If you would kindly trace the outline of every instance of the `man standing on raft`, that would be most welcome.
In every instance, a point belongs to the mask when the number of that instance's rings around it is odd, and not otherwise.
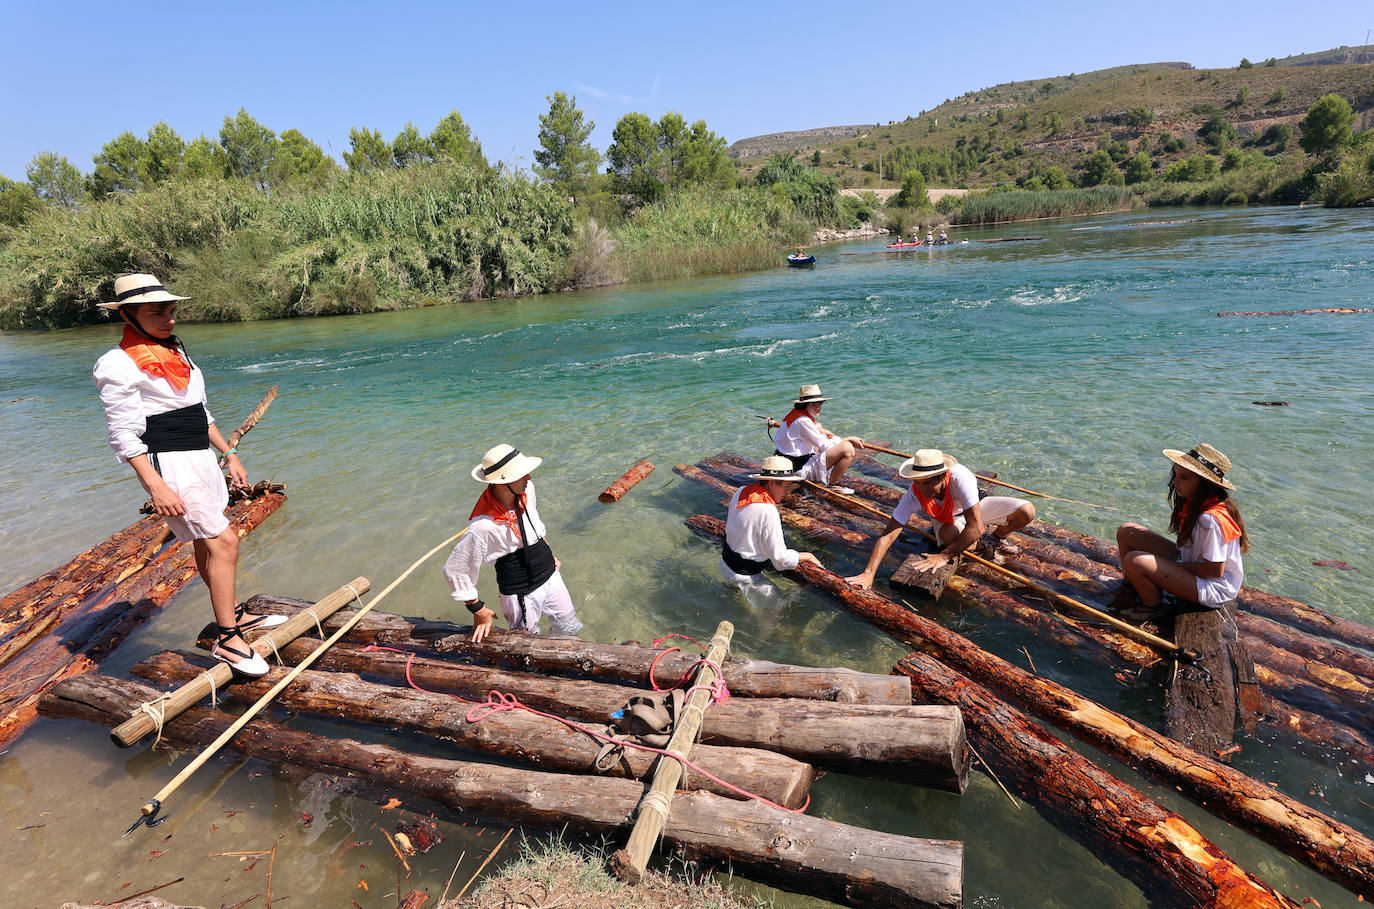
[[[215,452],[225,455],[233,486],[248,486],[246,471],[207,410],[204,377],[174,333],[176,303],[187,298],[170,294],[152,274],[131,274],[114,280],[115,300],[98,306],[117,312],[125,324],[121,343],[98,360],[93,372],[105,413],[110,443],[120,462],[130,465],[150,497],[154,507],[179,541],[192,543],[196,566],[208,590],[219,635],[210,653],[242,675],[264,676],[269,666],[241,637],[245,630],[277,626],[287,620],[283,615],[250,615],[236,601],[236,571],[240,539],[225,515],[229,495]]]
[[[785,456],[771,456],[764,459],[759,473],[749,476],[755,483],[737,489],[729,502],[719,570],[723,578],[743,591],[773,595],[777,588],[761,574],[769,567],[782,571],[793,569],[802,561],[821,566],[819,561],[811,552],[799,552],[786,546],[777,505],[792,491],[792,484],[801,480]]]
[[[561,564],[554,556],[546,539],[546,529],[539,517],[531,472],[542,463],[542,458],[527,456],[509,444],[498,445],[488,450],[472,473],[474,479],[487,485],[471,513],[467,533],[459,540],[443,568],[453,599],[464,603],[474,617],[473,643],[481,642],[492,629],[494,614],[479,597],[476,586],[480,565],[489,563],[495,566],[502,610],[511,630],[540,631],[540,617],[549,615],[554,633],[575,635],[583,626],[576,616],[573,602],[559,571]]]
[[[823,402],[829,399],[822,396],[819,385],[802,385],[792,409],[783,420],[774,439],[776,454],[787,458],[799,478],[835,487],[835,491],[848,495],[853,493],[852,489],[837,485],[856,456],[857,451],[864,447],[862,439],[857,437],[837,437],[820,425],[819,416]]]
[[[976,478],[972,471],[938,449],[920,449],[900,466],[898,475],[913,481],[899,502],[883,533],[876,539],[865,569],[858,575],[846,579],[850,584],[865,590],[871,587],[878,567],[900,532],[916,514],[918,507],[933,520],[933,531],[940,548],[925,555],[915,567],[917,571],[934,571],[970,548],[976,547],[976,554],[989,559],[1018,552],[1018,548],[1006,539],[1009,534],[1029,524],[1035,517],[1035,507],[1026,500],[995,495],[979,500]]]

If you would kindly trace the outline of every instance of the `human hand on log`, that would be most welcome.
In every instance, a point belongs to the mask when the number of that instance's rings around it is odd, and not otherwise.
[[[873,577],[866,574],[861,574],[845,578],[845,582],[851,586],[861,590],[866,590],[871,589],[873,581]]]
[[[823,568],[818,558],[809,552],[799,552],[799,564],[804,563],[808,563],[816,565],[819,568]]]
[[[474,644],[482,642],[493,628],[494,613],[490,608],[484,607],[473,615],[474,622],[472,640]]]
[[[950,561],[950,557],[942,551],[937,551],[926,554],[917,562],[913,566],[913,571],[917,573],[937,570]]]
[[[246,471],[236,453],[227,453],[227,468],[229,472],[229,483],[230,489],[249,487],[249,483]]]

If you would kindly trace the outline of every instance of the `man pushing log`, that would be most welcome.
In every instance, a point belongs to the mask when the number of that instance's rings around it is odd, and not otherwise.
[[[736,489],[727,507],[726,529],[722,542],[722,555],[719,567],[722,577],[746,594],[758,594],[766,599],[776,595],[778,589],[761,574],[768,566],[782,571],[793,569],[801,562],[809,562],[820,567],[820,561],[810,552],[801,552],[788,548],[784,539],[777,504],[791,492],[793,483],[802,481],[786,456],[770,456],[763,460],[759,473],[748,476],[756,482]]]

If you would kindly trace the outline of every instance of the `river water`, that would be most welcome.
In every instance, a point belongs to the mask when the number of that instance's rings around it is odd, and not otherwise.
[[[906,649],[795,585],[776,608],[757,609],[717,582],[715,549],[684,529],[687,514],[721,512],[717,499],[669,469],[727,448],[758,457],[771,449],[756,414],[784,415],[800,383],[822,384],[828,428],[890,440],[896,448],[939,447],[1017,484],[1119,508],[1120,513],[1040,500],[1041,517],[1108,538],[1123,518],[1166,525],[1164,448],[1210,442],[1228,454],[1252,541],[1246,581],[1351,618],[1374,623],[1367,576],[1373,571],[1374,315],[1217,318],[1217,312],[1369,306],[1374,267],[1374,223],[1368,212],[1254,208],[1121,214],[967,231],[968,239],[1036,235],[1040,240],[882,253],[879,241],[821,248],[819,267],[346,318],[182,327],[191,354],[207,372],[212,411],[231,429],[273,383],[282,394],[241,451],[250,477],[287,483],[289,501],[243,545],[238,592],[318,597],[362,573],[378,591],[422,553],[463,525],[480,487],[467,475],[488,446],[506,440],[547,459],[536,475],[544,518],[590,639],[648,640],[673,631],[708,638],[720,618],[736,623],[735,651],[759,658],[886,672]],[[209,853],[277,849],[271,892],[298,905],[394,906],[395,861],[377,826],[394,830],[396,812],[341,795],[318,780],[290,781],[225,760],[203,771],[173,797],[169,824],[120,840],[139,808],[187,759],[145,747],[121,752],[94,726],[41,720],[0,759],[7,906],[53,906],[68,898],[111,900],[185,875],[158,895],[187,904],[231,905],[265,888],[263,859]],[[118,335],[104,326],[54,333],[0,333],[0,590],[12,589],[131,522],[143,494],[108,450],[89,367]],[[963,797],[831,774],[815,785],[812,812],[849,823],[966,842],[966,905],[989,907],[1146,906],[1149,897],[1028,809],[1015,810],[989,779],[977,774]],[[1040,671],[1152,724],[1160,721],[1160,697],[1020,631],[947,609],[943,616],[989,649],[1025,666],[1024,645]],[[1248,742],[1236,765],[1366,831],[1374,831],[1374,784],[1263,741]],[[1187,818],[1254,873],[1295,898],[1348,906],[1350,893],[1107,759],[1106,764]],[[157,649],[187,646],[211,612],[198,580],[105,663],[116,674]],[[436,897],[462,853],[455,892],[501,833],[458,815],[443,845],[415,861],[412,881]],[[438,556],[392,595],[382,609],[461,621],[467,613],[447,598]],[[617,505],[599,505],[596,493],[645,456],[659,468]],[[812,545],[826,565],[851,574],[856,558]],[[777,906],[817,905],[813,900],[777,893]],[[1312,565],[1316,559],[1344,560],[1354,571]]]

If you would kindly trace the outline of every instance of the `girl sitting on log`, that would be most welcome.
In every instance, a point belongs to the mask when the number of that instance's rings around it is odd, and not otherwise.
[[[540,616],[549,615],[554,633],[574,635],[583,627],[559,570],[561,563],[553,555],[546,539],[546,530],[537,511],[535,489],[529,474],[542,463],[542,458],[527,456],[509,444],[502,444],[489,449],[472,473],[474,479],[487,485],[471,513],[467,533],[459,540],[443,568],[453,599],[463,603],[474,616],[473,643],[481,642],[492,629],[494,614],[477,595],[477,578],[481,564],[490,563],[495,566],[502,610],[511,629],[540,633]]]
[[[818,384],[801,385],[792,409],[783,420],[775,439],[775,454],[787,458],[801,479],[833,487],[842,494],[853,494],[854,489],[838,485],[859,450],[864,448],[860,437],[839,437],[820,426],[819,417],[823,403],[828,399],[822,395]]]
[[[1135,523],[1122,524],[1116,533],[1125,580],[1112,605],[1122,609],[1137,606],[1159,607],[1163,592],[1204,607],[1219,608],[1236,597],[1243,581],[1242,553],[1250,548],[1241,514],[1228,493],[1236,488],[1225,476],[1232,466],[1229,458],[1205,442],[1186,452],[1167,448],[1163,453],[1174,465],[1169,483],[1170,530],[1176,533],[1176,543]]]
[[[105,413],[110,444],[121,463],[128,463],[151,498],[152,503],[179,541],[192,543],[197,568],[208,589],[219,635],[210,653],[243,675],[262,676],[269,666],[243,639],[242,631],[276,626],[286,621],[285,615],[250,615],[236,600],[236,574],[239,538],[226,517],[228,490],[215,453],[226,454],[230,481],[235,486],[248,486],[247,472],[207,411],[204,375],[189,358],[179,338],[173,334],[176,303],[186,298],[168,293],[153,275],[135,274],[118,277],[114,282],[115,300],[97,305],[117,312],[125,324],[120,345],[100,357],[93,372]]]

